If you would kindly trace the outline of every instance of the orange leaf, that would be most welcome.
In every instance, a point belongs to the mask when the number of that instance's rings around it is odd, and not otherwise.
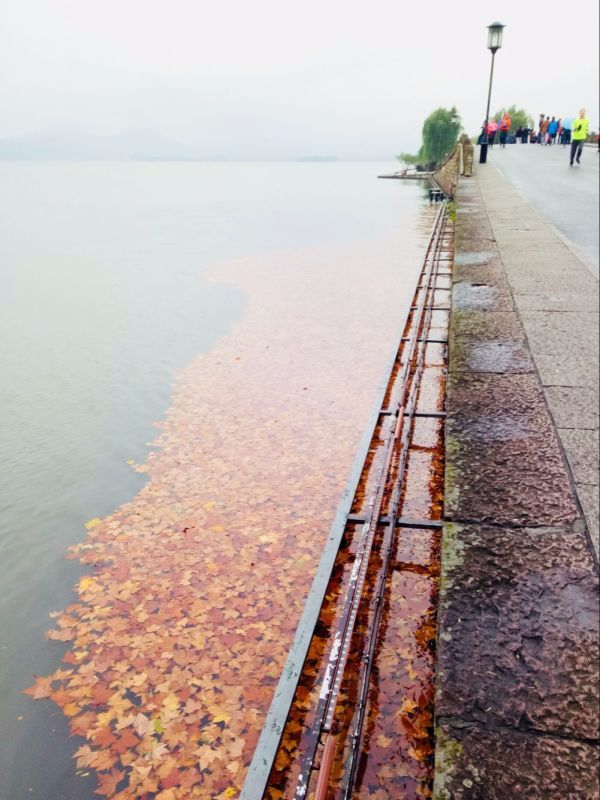
[[[98,684],[92,690],[91,696],[93,705],[105,705],[114,693],[114,691],[103,686]]]
[[[99,788],[95,790],[95,794],[106,796],[108,798],[112,797],[116,792],[118,783],[125,777],[125,773],[115,769],[113,769],[108,773],[99,775]]]
[[[115,758],[109,751],[105,750],[95,751],[93,759],[90,764],[90,766],[99,771],[103,771],[111,769],[114,765]]]
[[[179,771],[175,766],[165,777],[161,779],[160,784],[161,788],[167,789],[181,785],[181,776]]]
[[[120,754],[122,754],[128,750],[132,749],[138,745],[139,740],[131,730],[125,729],[122,735],[118,739],[113,749]]]
[[[99,730],[93,734],[92,739],[95,745],[100,746],[109,747],[115,742],[115,738],[110,728],[111,727],[104,727]]]
[[[40,676],[36,676],[35,682],[34,686],[28,688],[23,690],[25,694],[29,694],[35,699],[40,699],[49,697],[52,692],[52,684],[54,680],[53,676],[44,677]]]

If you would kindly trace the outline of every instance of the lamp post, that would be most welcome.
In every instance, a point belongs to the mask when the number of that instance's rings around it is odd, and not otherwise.
[[[487,141],[487,125],[489,116],[490,106],[495,54],[500,48],[502,44],[502,38],[504,25],[498,22],[493,22],[488,28],[488,41],[487,46],[492,54],[490,75],[488,95],[486,113],[484,122],[486,137],[486,141],[481,144],[480,149],[480,154],[479,163],[486,163],[488,146]]]

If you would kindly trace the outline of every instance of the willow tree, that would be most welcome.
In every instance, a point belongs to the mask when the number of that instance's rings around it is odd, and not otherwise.
[[[533,127],[534,122],[532,117],[522,108],[518,108],[514,105],[512,105],[507,109],[500,109],[494,116],[495,119],[500,120],[507,111],[511,119],[511,126],[510,131],[515,132],[518,128]]]
[[[456,107],[449,109],[439,108],[431,113],[424,122],[422,132],[422,144],[417,155],[403,153],[398,157],[407,163],[422,163],[430,165],[438,164],[452,151],[456,144],[462,127],[462,123]]]

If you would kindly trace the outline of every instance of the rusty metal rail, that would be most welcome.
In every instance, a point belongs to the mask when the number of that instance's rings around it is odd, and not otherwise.
[[[399,447],[399,462],[388,510],[387,525],[380,550],[382,565],[377,576],[375,591],[375,612],[360,659],[361,668],[358,683],[358,696],[350,736],[350,751],[341,788],[343,800],[347,800],[351,797],[357,770],[360,744],[367,704],[367,696],[384,600],[385,587],[388,576],[399,512],[401,495],[409,450],[415,419],[421,416],[417,411],[417,403],[421,380],[424,369],[427,344],[427,333],[430,329],[435,300],[435,291],[440,262],[445,218],[444,213],[441,218],[442,226],[436,237],[432,259],[433,264],[428,274],[427,287],[421,286],[424,306],[420,306],[422,317],[414,327],[416,350],[408,397],[405,405],[399,402],[396,411],[399,420],[403,421]],[[314,800],[320,800],[318,791]],[[440,416],[435,411],[430,416]]]
[[[407,309],[412,316],[409,337],[400,336],[384,380],[379,387],[377,406],[372,415],[334,521],[289,654],[241,793],[241,800],[260,800],[263,796],[316,624],[343,535],[348,523],[363,526],[358,534],[358,547],[343,602],[341,616],[332,639],[308,746],[302,756],[301,768],[294,795],[295,800],[304,800],[317,763],[319,768],[315,798],[325,797],[336,741],[332,728],[341,685],[377,531],[382,525],[386,526],[381,546],[382,566],[377,577],[376,602],[374,621],[363,652],[364,657],[359,678],[359,699],[351,727],[352,746],[343,786],[345,798],[351,797],[370,675],[385,586],[396,527],[405,523],[399,517],[400,500],[412,429],[417,413],[417,400],[434,305],[436,282],[445,241],[446,203],[441,203],[428,244],[414,304]],[[351,509],[374,433],[380,421],[385,428],[384,442],[376,479],[364,516],[351,515]],[[394,469],[394,486],[388,504],[388,513],[384,520],[382,513],[387,487]],[[427,524],[427,521],[409,520],[409,524]]]

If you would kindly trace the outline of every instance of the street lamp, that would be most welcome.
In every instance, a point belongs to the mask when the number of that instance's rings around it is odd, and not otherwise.
[[[492,55],[488,95],[486,113],[484,123],[484,128],[486,135],[485,140],[480,147],[480,154],[479,163],[486,163],[488,146],[487,141],[487,124],[489,117],[492,84],[494,65],[494,60],[497,50],[501,48],[503,31],[504,25],[498,22],[493,22],[488,28],[488,41],[487,46],[491,51]]]

